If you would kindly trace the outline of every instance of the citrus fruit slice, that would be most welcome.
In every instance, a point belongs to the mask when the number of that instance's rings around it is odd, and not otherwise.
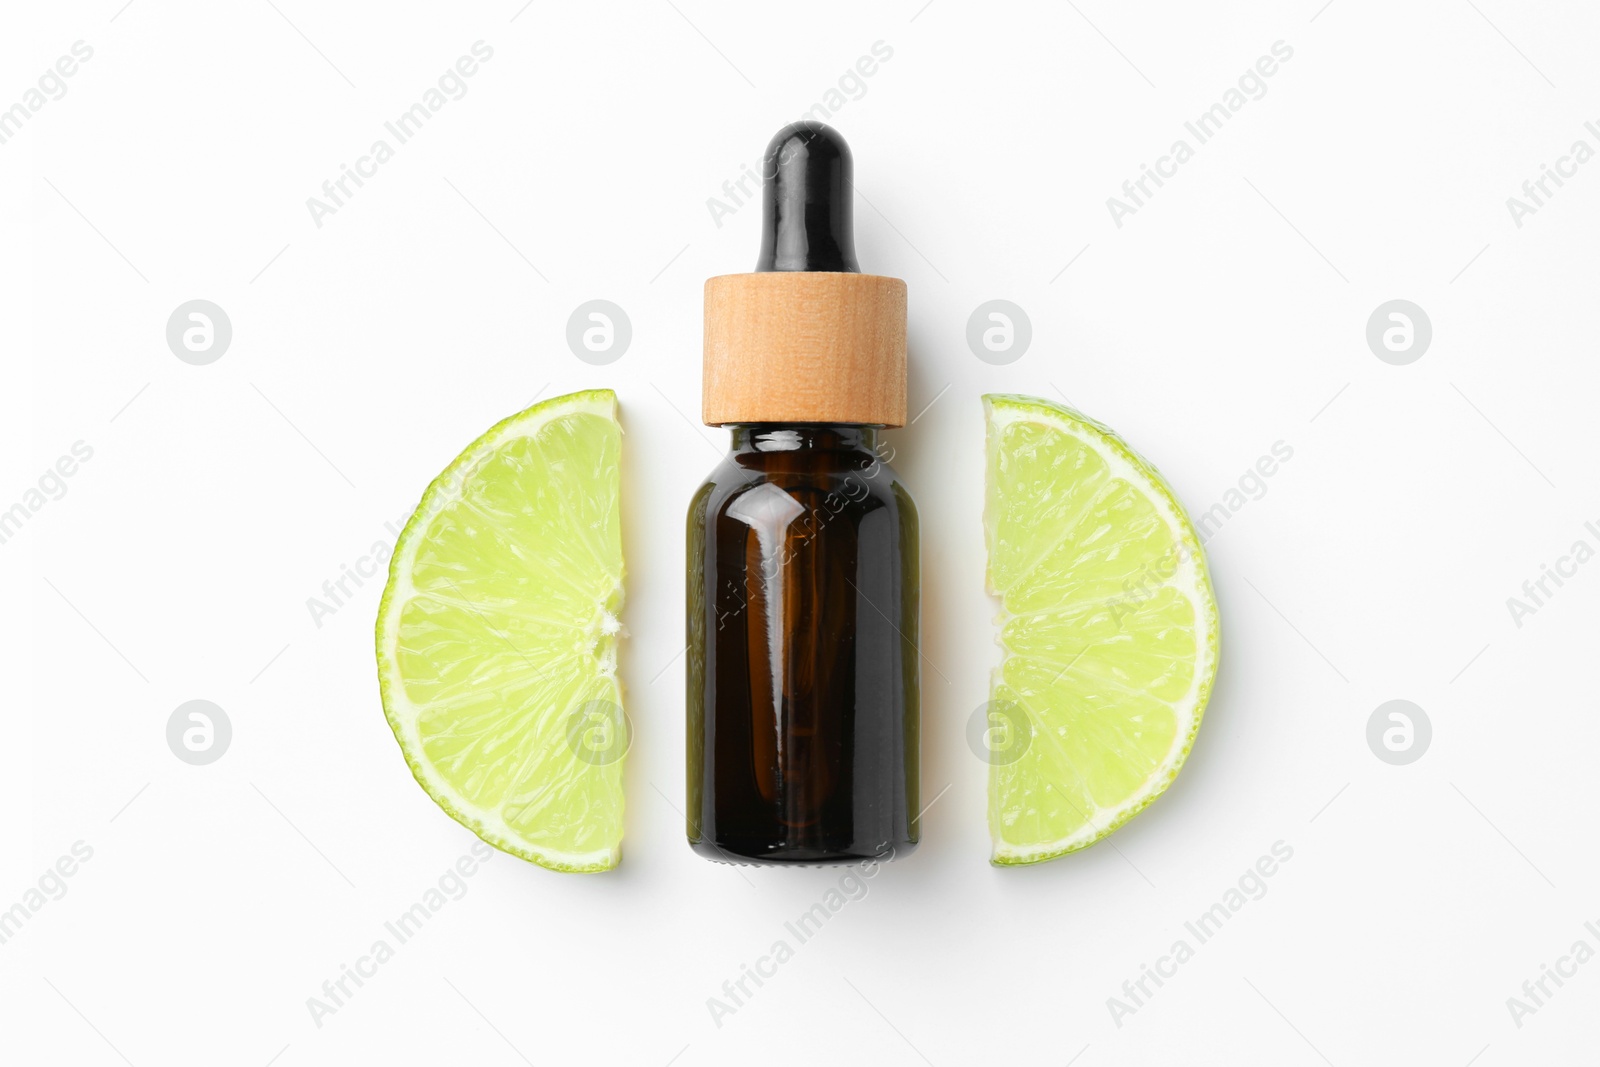
[[[384,711],[416,780],[447,813],[497,848],[557,871],[602,871],[617,865],[623,826],[622,759],[629,737],[616,670],[623,574],[619,514],[620,428],[614,392],[597,389],[547,400],[499,423],[462,452],[431,485],[397,541],[376,626],[377,661]]]
[[[1005,655],[992,680],[987,714],[992,736],[1007,739],[989,747],[989,819],[996,865],[1028,864],[1060,856],[1103,839],[1154,800],[1173,780],[1192,746],[1215,677],[1219,643],[1218,613],[1198,535],[1158,472],[1107,428],[1058,403],[1022,396],[986,395],[988,468],[985,515],[989,588],[1001,601],[999,640]]]

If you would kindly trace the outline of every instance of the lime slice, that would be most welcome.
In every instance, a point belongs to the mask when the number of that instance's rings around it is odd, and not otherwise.
[[[1190,750],[1215,678],[1219,642],[1218,614],[1199,539],[1187,515],[1158,473],[1109,429],[1066,407],[1028,396],[985,396],[988,431],[988,477],[985,525],[989,554],[988,587],[1002,602],[999,640],[1006,654],[992,681],[988,719],[1012,740],[990,747],[989,816],[995,864],[1032,864],[1080,849],[1109,835],[1168,788]]]
[[[377,659],[384,711],[416,780],[447,813],[497,848],[557,871],[602,871],[617,865],[623,826],[622,757],[629,737],[616,670],[623,573],[619,516],[620,428],[614,392],[597,390],[553,398],[504,420],[468,447],[431,485],[397,542],[376,626]]]

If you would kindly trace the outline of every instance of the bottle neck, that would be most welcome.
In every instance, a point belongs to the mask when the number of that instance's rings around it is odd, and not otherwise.
[[[732,438],[732,451],[736,453],[758,452],[763,453],[808,451],[877,452],[879,442],[877,426],[848,424],[780,423],[742,423],[728,425]]]

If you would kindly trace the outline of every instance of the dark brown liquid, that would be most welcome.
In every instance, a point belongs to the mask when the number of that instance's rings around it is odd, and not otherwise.
[[[919,714],[917,517],[910,496],[878,454],[875,430],[857,426],[761,425],[733,427],[734,450],[694,496],[688,518],[688,835],[693,849],[709,858],[735,862],[818,864],[906,855],[917,843]]]

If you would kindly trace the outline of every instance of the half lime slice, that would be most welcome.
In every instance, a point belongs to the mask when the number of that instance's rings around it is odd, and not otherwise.
[[[397,542],[376,625],[377,663],[385,713],[415,778],[442,809],[496,848],[560,871],[603,871],[618,864],[623,826],[622,766],[629,735],[616,668],[623,586],[619,507],[621,429],[614,392],[597,389],[547,400],[499,423],[468,447],[431,485]]]
[[[988,723],[1010,740],[990,747],[989,817],[995,865],[1020,865],[1055,858],[1103,839],[1150,803],[1172,783],[1193,743],[1215,677],[1219,646],[1218,613],[1199,538],[1189,518],[1157,471],[1108,428],[1050,400],[1011,395],[986,396],[988,464],[985,528],[989,554],[988,584],[1001,603],[999,640],[1005,657],[992,678]]]

